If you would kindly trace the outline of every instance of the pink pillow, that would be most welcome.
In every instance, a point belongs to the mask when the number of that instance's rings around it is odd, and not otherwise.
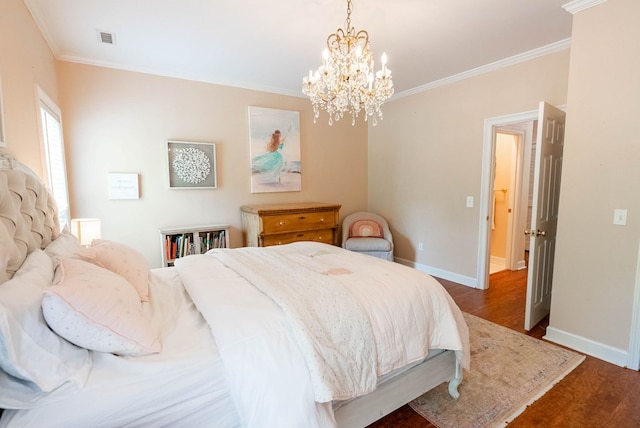
[[[350,226],[349,233],[349,238],[359,237],[380,238],[384,238],[384,232],[382,226],[377,222],[373,220],[368,220],[357,220]]]
[[[81,260],[66,258],[61,260],[56,272],[57,283],[54,279],[54,285],[45,289],[42,302],[42,308],[45,319],[51,329],[75,345],[92,350],[123,355],[141,355],[160,352],[159,333],[155,331],[144,317],[142,311],[142,305],[136,292],[125,279],[110,271]]]
[[[121,276],[134,286],[142,301],[149,301],[149,289],[148,278],[150,267],[145,257],[138,251],[126,245],[111,241],[105,240],[93,240],[91,247],[85,248],[79,253],[80,256],[93,262]]]

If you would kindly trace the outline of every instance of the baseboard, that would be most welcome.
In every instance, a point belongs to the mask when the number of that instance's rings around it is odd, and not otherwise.
[[[624,350],[607,345],[570,333],[548,326],[546,330],[546,334],[543,338],[555,343],[575,350],[622,367],[626,367],[628,360],[628,352]]]
[[[502,266],[506,266],[506,261],[504,257],[490,256],[490,263],[492,263],[497,264]]]
[[[399,263],[416,269],[438,278],[440,278],[474,288],[477,288],[478,282],[476,278],[472,278],[436,268],[424,265],[408,260],[396,257],[394,260]]]

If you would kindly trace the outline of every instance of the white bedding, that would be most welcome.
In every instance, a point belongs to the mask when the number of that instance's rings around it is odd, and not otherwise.
[[[221,361],[208,326],[187,295],[174,268],[152,270],[150,288],[153,300],[144,306],[146,314],[162,327],[163,352],[141,357],[120,357],[108,353],[92,352],[93,367],[87,383],[81,393],[59,400],[53,395],[35,409],[28,411],[5,410],[0,423],[1,427],[73,428],[96,427],[216,427],[229,428],[239,426],[239,421],[221,373]]]
[[[249,427],[281,427],[285,426],[326,427],[335,425],[331,406],[315,399],[312,379],[303,354],[297,345],[285,313],[276,303],[223,263],[216,255],[234,250],[215,250],[205,255],[184,258],[176,263],[181,278],[196,305],[211,327],[221,355],[231,395],[242,419],[242,425]],[[377,359],[376,371],[380,377],[405,365],[424,359],[430,348],[455,350],[463,367],[469,367],[468,332],[460,311],[446,292],[435,279],[416,270],[323,244],[304,242],[268,249],[283,258],[289,258],[306,276],[324,275],[345,286],[364,308],[374,333]]]
[[[285,313],[270,299],[237,273],[220,262],[215,254],[185,257],[175,267],[151,270],[151,303],[143,303],[145,313],[162,332],[162,353],[138,357],[124,357],[92,351],[93,367],[83,391],[75,395],[61,397],[51,394],[30,411],[6,410],[0,420],[0,427],[190,427],[335,427],[333,407],[336,403],[317,403],[304,356],[291,332]],[[301,243],[288,246],[272,247],[276,255],[293,259],[303,275],[321,275],[342,284],[363,306],[375,337],[376,375],[382,379],[392,372],[422,360],[430,349],[455,349],[463,366],[468,365],[468,333],[460,311],[440,284],[429,276],[406,267],[323,244]]]

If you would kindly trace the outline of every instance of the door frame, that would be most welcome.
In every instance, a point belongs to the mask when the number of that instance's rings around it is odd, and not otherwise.
[[[538,119],[538,109],[529,111],[485,119],[484,124],[482,167],[480,198],[479,233],[478,245],[477,276],[477,284],[476,288],[485,289],[489,288],[490,238],[490,219],[492,215],[493,206],[491,202],[493,194],[493,181],[495,170],[495,135],[496,129],[507,128],[510,123],[534,121]]]

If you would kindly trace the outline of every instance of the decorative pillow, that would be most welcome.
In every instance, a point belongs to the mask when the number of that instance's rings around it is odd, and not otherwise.
[[[62,258],[75,256],[81,252],[82,248],[77,238],[66,229],[60,233],[58,237],[54,240],[44,249],[45,253],[52,258],[57,257]]]
[[[66,341],[48,328],[41,311],[42,293],[45,288],[51,285],[53,274],[53,266],[50,258],[41,250],[37,249],[27,256],[24,262],[13,278],[0,286],[0,369],[0,408],[24,408],[32,406],[36,400],[57,388],[64,388],[74,391],[81,389],[85,383],[92,365],[89,352]]]
[[[373,220],[357,220],[350,226],[349,233],[350,238],[358,237],[379,238],[384,238],[384,232],[382,226],[377,222]]]
[[[97,264],[125,278],[129,283],[135,287],[142,301],[149,301],[149,288],[148,279],[150,268],[146,258],[138,251],[126,245],[111,241],[105,240],[93,240],[91,247],[83,249],[80,253],[81,257],[88,259]]]
[[[124,278],[108,270],[85,261],[67,258],[61,260],[56,275],[61,280],[45,290],[42,303],[43,314],[50,327],[61,336],[81,347],[97,351],[106,352],[122,355],[141,355],[160,352],[161,348],[158,334],[143,316],[141,303],[138,294]]]

